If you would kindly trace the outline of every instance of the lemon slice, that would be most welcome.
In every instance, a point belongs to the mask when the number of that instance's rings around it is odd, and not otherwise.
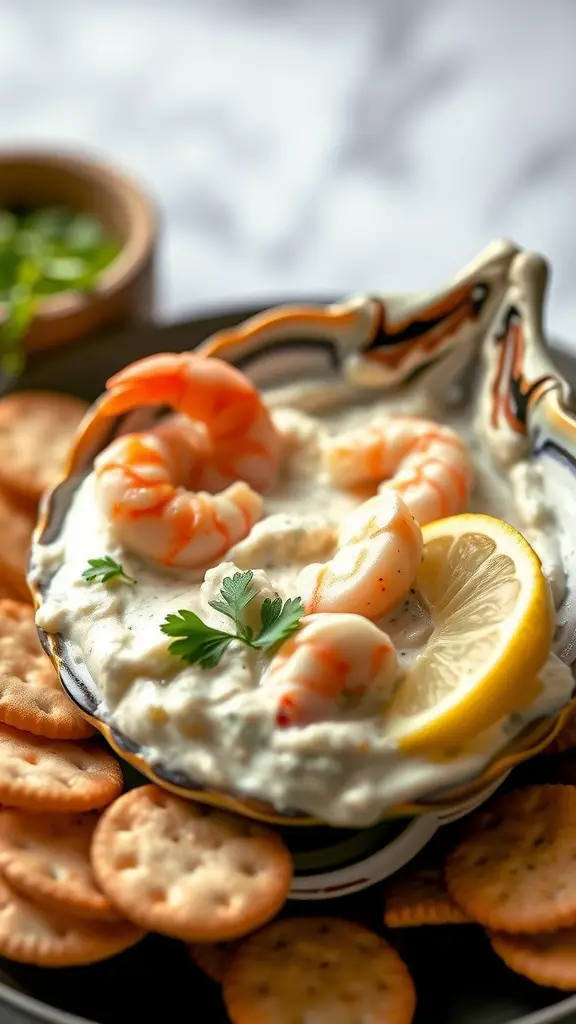
[[[423,529],[424,556],[415,586],[432,611],[434,629],[425,649],[399,685],[386,714],[386,730],[405,752],[454,748],[502,718],[531,704],[542,688],[537,676],[549,653],[554,627],[554,612],[549,585],[536,554],[520,533],[504,522],[485,515],[465,514],[427,524]]]

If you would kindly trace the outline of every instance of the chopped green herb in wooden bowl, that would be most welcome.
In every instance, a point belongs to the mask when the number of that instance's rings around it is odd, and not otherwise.
[[[0,306],[5,306],[5,316],[0,328],[0,368],[9,375],[17,374],[23,367],[26,358],[22,341],[43,298],[60,292],[73,291],[89,292],[94,288],[101,273],[115,260],[122,248],[120,241],[92,215],[60,207],[48,207],[35,210],[18,209],[0,210]]]
[[[26,358],[112,330],[121,330],[151,322],[154,312],[155,289],[154,285],[158,224],[154,205],[140,186],[112,165],[83,155],[47,150],[9,150],[0,150],[0,392],[10,386]]]

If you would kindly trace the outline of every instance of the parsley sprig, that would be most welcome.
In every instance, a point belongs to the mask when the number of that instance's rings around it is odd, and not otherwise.
[[[269,652],[296,631],[305,609],[300,598],[290,598],[283,602],[279,596],[264,599],[260,609],[260,627],[256,632],[244,619],[245,610],[258,593],[253,581],[253,572],[236,572],[232,577],[224,578],[217,598],[209,602],[210,606],[232,620],[236,628],[236,633],[216,629],[203,622],[197,614],[187,610],[181,610],[175,614],[168,614],[160,628],[166,635],[176,638],[168,649],[170,654],[181,658],[190,664],[197,664],[206,669],[216,667],[231,643],[236,640],[251,648]]]
[[[97,582],[106,583],[113,580],[131,585],[135,585],[137,581],[124,572],[123,566],[108,555],[102,558],[88,559],[88,568],[82,572],[82,578],[90,583]]]

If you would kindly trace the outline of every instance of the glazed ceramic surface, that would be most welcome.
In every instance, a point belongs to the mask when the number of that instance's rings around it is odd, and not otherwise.
[[[483,437],[497,433],[496,451],[518,452],[544,464],[546,487],[551,489],[553,507],[568,507],[576,498],[574,466],[576,423],[570,408],[571,391],[550,360],[542,334],[541,313],[546,280],[546,265],[539,257],[523,254],[512,243],[494,243],[445,287],[427,294],[359,297],[338,304],[273,308],[232,328],[215,333],[202,347],[203,352],[226,359],[249,374],[260,385],[289,380],[320,381],[325,389],[359,389],[362,394],[416,386],[429,394],[452,395],[478,418]],[[113,747],[144,774],[177,793],[223,806],[278,824],[318,824],[290,807],[279,813],[268,805],[228,792],[217,792],[151,758],[102,716],[99,690],[84,664],[73,657],[66,636],[41,636],[60,674],[64,687],[85,714],[99,727]],[[146,425],[150,412],[141,410],[126,417],[89,419],[73,451],[66,477],[47,502],[38,532],[40,542],[58,538],[74,491],[92,465],[95,455],[119,433]],[[515,764],[548,744],[560,721],[544,719],[534,722],[499,755],[480,776],[446,792],[428,794],[426,799],[392,808],[392,815],[410,816],[454,809],[477,796]],[[557,622],[556,651],[568,664],[574,661],[576,568],[570,518],[562,519],[562,557],[566,587]],[[40,604],[50,579],[37,583],[36,598]]]
[[[203,1019],[213,1024],[227,1024],[218,989],[191,965],[182,944],[151,936],[132,950],[110,961],[87,968],[44,970],[0,961],[0,1019],[3,1024],[122,1024],[135,1019],[141,1024],[157,1024],[159,1010],[177,1020],[190,1004],[203,1006]],[[507,970],[492,952],[480,929],[464,928],[414,929],[395,933],[394,940],[410,968],[418,990],[417,1024],[551,1024],[576,1021],[576,997],[538,987]],[[21,387],[56,388],[93,400],[102,390],[107,378],[127,362],[158,351],[191,349],[213,332],[228,328],[253,314],[253,310],[240,310],[166,328],[146,328],[56,353],[28,370]],[[378,888],[365,893],[317,905],[317,910],[310,904],[291,904],[291,912],[351,914],[379,927],[382,898]],[[525,782],[546,782],[547,757],[518,767],[513,775]],[[576,381],[576,364],[565,357],[554,355],[567,379]]]

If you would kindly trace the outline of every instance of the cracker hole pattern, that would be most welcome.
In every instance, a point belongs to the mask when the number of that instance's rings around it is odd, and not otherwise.
[[[157,903],[166,902],[167,898],[166,890],[159,888],[154,888],[149,891],[149,898],[152,902]]]
[[[136,868],[138,864],[137,857],[133,854],[125,854],[117,857],[115,864],[116,868],[120,871],[128,870]]]

